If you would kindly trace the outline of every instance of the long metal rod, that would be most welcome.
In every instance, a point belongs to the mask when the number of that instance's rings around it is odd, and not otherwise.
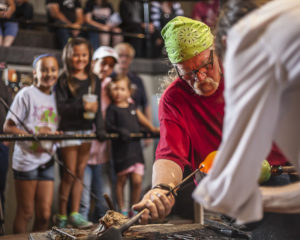
[[[58,233],[64,237],[67,237],[67,240],[69,238],[75,240],[78,238],[64,231],[61,231],[63,230],[56,228],[58,227],[53,227],[52,230]]]
[[[97,139],[96,135],[97,134],[94,133],[90,134],[75,134],[71,135],[61,134],[58,135],[54,134],[40,134],[36,135],[32,134],[0,134],[0,141],[37,141],[37,136],[39,141],[46,140],[65,140],[78,139],[93,140]],[[145,132],[141,132],[139,133],[130,133],[130,139],[134,139],[153,138],[159,138],[159,134],[149,133]],[[106,139],[117,139],[119,138],[119,134],[117,133],[107,133],[106,135]]]
[[[71,27],[66,24],[53,23],[45,22],[41,21],[41,22],[38,21],[26,20],[11,18],[13,19],[0,19],[4,21],[15,22],[22,24],[25,24],[29,26],[39,26],[51,28],[60,28],[72,30],[77,30],[85,32],[90,32],[107,33],[113,35],[122,35],[126,37],[130,37],[144,39],[146,34],[140,33],[121,32],[105,31],[94,28],[87,26],[82,26],[78,28]]]
[[[172,189],[166,193],[166,196],[169,196],[170,194],[174,194],[174,191],[178,189],[178,188],[192,177],[205,166],[201,165],[200,167],[195,170],[185,178],[177,185]]]
[[[18,115],[13,112],[10,108],[10,107],[1,96],[0,99],[0,100],[2,104],[6,107],[8,111],[12,113],[12,116],[13,114],[15,118],[16,116],[16,118],[25,130],[26,132],[31,133],[30,129],[29,129],[26,125],[18,116]],[[34,136],[34,135],[31,137],[35,138]],[[37,139],[33,139],[35,140]]]
[[[83,186],[83,188],[87,189],[87,187],[81,179],[80,179],[71,172],[71,170],[66,167],[63,162],[58,159],[55,152],[53,155],[53,153],[47,150],[44,150],[52,157],[49,159],[54,159],[54,161],[62,167],[66,172]],[[30,132],[30,130],[24,122],[20,119],[16,113],[14,113],[6,103],[2,97],[0,97],[0,101],[7,109],[10,112],[15,116],[17,120],[24,128],[29,134]],[[40,140],[36,135],[30,134],[33,140],[39,142],[40,142]],[[98,201],[102,201],[92,192],[91,191],[90,195]],[[54,144],[56,144],[55,142]]]

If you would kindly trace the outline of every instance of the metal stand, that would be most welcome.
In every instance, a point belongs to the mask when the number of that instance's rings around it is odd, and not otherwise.
[[[144,21],[146,26],[145,29],[145,33],[146,39],[145,37],[146,51],[146,57],[149,58],[151,57],[151,46],[152,48],[151,39],[151,35],[149,31],[150,18],[149,11],[149,1],[145,1],[143,4],[144,12]]]

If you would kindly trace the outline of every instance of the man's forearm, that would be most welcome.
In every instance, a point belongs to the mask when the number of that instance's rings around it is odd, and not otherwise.
[[[170,160],[164,159],[160,159],[155,161],[153,167],[152,182],[152,186],[162,183],[171,185],[173,187],[179,183],[182,179],[183,176],[182,171],[179,165],[174,162]]]
[[[289,213],[300,213],[300,183],[295,183],[280,187],[260,187],[260,188],[263,198],[264,211],[268,212]]]

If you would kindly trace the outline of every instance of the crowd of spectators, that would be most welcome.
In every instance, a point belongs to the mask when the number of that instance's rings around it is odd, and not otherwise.
[[[168,21],[179,15],[184,15],[183,8],[179,2],[166,1],[160,2],[152,1],[149,10],[149,18],[150,22],[145,21],[144,16],[144,8],[142,2],[127,0],[121,0],[119,6],[120,12],[115,11],[109,0],[86,0],[84,7],[79,0],[46,0],[45,3],[49,25],[49,30],[55,32],[58,42],[59,49],[64,49],[71,38],[75,39],[79,37],[86,38],[92,47],[89,54],[92,58],[92,49],[99,49],[100,46],[113,46],[115,52],[97,58],[97,51],[95,51],[96,56],[93,62],[98,64],[100,69],[104,69],[106,65],[102,62],[102,58],[113,57],[115,61],[112,65],[107,64],[112,72],[109,72],[110,78],[116,78],[121,77],[129,80],[133,89],[131,100],[135,105],[138,111],[142,112],[149,121],[151,118],[151,113],[142,79],[137,75],[133,73],[129,70],[131,64],[134,57],[145,57],[145,51],[146,43],[145,39],[133,37],[128,34],[111,34],[106,32],[121,33],[137,33],[150,34],[150,38],[153,50],[151,57],[161,57],[163,54],[163,43],[160,33],[161,30]],[[11,46],[17,34],[19,27],[24,28],[32,28],[26,22],[34,19],[34,13],[33,6],[26,0],[0,0],[0,46]],[[213,13],[207,14],[215,18],[212,18],[202,15],[204,11],[200,11],[202,2],[197,3],[193,12],[193,16],[197,19],[211,22],[210,26],[213,27],[218,8],[217,1],[208,1],[207,9],[211,5]],[[82,214],[86,221],[95,221],[104,214],[99,209],[99,212],[96,217],[89,216],[89,205],[85,210],[81,209],[77,209]],[[0,182],[1,190],[1,199],[3,202],[4,196],[5,176],[7,171],[7,167],[0,167],[4,171],[1,177],[4,177]],[[8,147],[6,143],[1,143],[0,147],[5,150],[6,155],[0,156],[0,161],[5,160],[4,166],[8,165]],[[97,67],[93,65],[95,74],[99,77],[103,84],[108,76],[103,79],[100,78],[101,72],[97,72]],[[112,173],[109,169],[105,170],[107,174]],[[86,194],[92,194],[84,191],[82,197]],[[90,154],[92,154],[94,149],[92,146]],[[92,165],[89,161],[88,168]],[[91,174],[87,170],[85,174]],[[12,103],[10,98],[8,104]],[[83,179],[82,174],[79,178]],[[88,28],[88,31],[82,31]],[[86,201],[90,201],[89,197]],[[109,165],[104,168],[109,168]]]
[[[88,39],[95,50],[100,46],[114,46],[123,41],[130,43],[134,48],[136,53],[136,57],[145,57],[155,58],[163,56],[163,42],[160,33],[161,30],[167,22],[177,16],[190,15],[184,12],[180,2],[168,1],[150,1],[146,14],[143,1],[119,0],[118,9],[114,9],[113,4],[108,0],[87,0],[83,2],[79,0],[45,0],[45,6],[49,31],[54,32],[57,40],[57,47],[62,50],[70,37],[83,37]],[[0,46],[11,46],[18,32],[18,28],[31,29],[33,25],[29,23],[34,19],[34,12],[33,5],[27,0],[0,0]],[[219,0],[206,0],[193,3],[191,18],[202,21],[213,29],[218,15],[219,4]],[[136,37],[139,34],[145,37]]]

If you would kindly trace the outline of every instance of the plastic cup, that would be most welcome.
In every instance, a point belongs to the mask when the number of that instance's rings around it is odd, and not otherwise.
[[[84,94],[83,96],[83,100],[87,102],[97,102],[97,100],[98,96],[94,94]],[[93,112],[84,112],[83,115],[84,119],[88,119],[90,120],[95,118],[95,113]]]

